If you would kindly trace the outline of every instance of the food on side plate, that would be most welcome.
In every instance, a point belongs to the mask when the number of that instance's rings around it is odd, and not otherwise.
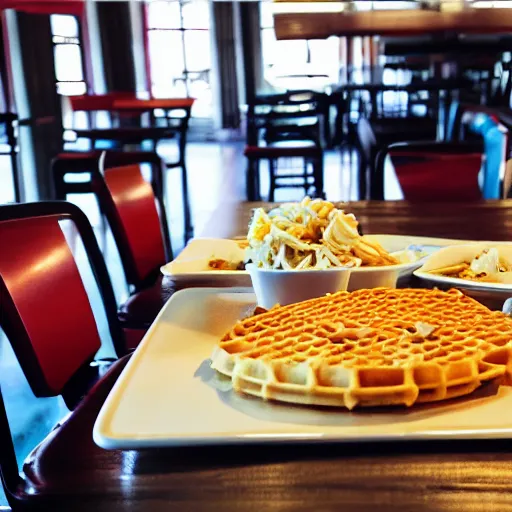
[[[500,256],[497,248],[487,248],[471,260],[462,262],[452,265],[437,269],[429,270],[430,273],[474,281],[494,283],[512,282],[512,264]]]
[[[287,203],[266,213],[263,208],[255,209],[249,228],[247,239],[250,247],[246,250],[246,261],[250,261],[260,267],[274,269],[323,269],[337,267],[382,266],[403,263],[402,254],[390,254],[376,242],[361,235],[358,230],[358,222],[354,215],[337,208],[330,202],[318,199],[312,200],[308,196],[299,203]],[[418,251],[408,251],[407,257],[415,261],[421,257]]]
[[[218,258],[211,258],[208,262],[208,268],[211,270],[234,271],[241,270],[245,270],[245,263],[242,261],[229,261],[224,259]]]
[[[512,377],[512,319],[500,312],[494,312],[455,289],[445,292],[439,290],[375,288],[359,290],[351,293],[342,292],[282,307],[277,306],[258,315],[240,320],[220,340],[212,356],[212,367],[220,373],[230,377],[235,391],[267,399],[309,405],[344,407],[411,405],[416,403],[440,401],[469,394],[485,382]]]
[[[235,239],[235,241],[237,244],[241,249],[245,249],[249,247],[249,243],[246,238],[242,239]]]

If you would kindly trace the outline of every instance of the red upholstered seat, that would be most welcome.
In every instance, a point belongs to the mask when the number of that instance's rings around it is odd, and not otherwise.
[[[468,201],[482,199],[482,194],[478,184],[478,174],[482,165],[482,153],[458,154],[454,155],[439,153],[400,152],[396,154],[391,150],[389,154],[402,190],[406,200],[417,201],[433,200],[438,201]]]
[[[124,327],[129,328],[149,328],[156,316],[170,296],[174,293],[175,289],[172,283],[165,282],[163,276],[159,276],[153,285],[142,289],[140,291],[133,294],[120,306],[118,316]]]

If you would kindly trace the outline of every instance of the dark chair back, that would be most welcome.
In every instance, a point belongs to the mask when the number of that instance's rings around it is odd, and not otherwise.
[[[151,166],[151,173],[161,177],[164,163],[156,152],[148,151],[106,151],[96,150],[88,152],[66,152],[59,155],[52,160],[51,167],[56,197],[59,200],[66,200],[68,194],[92,193],[91,177],[90,173],[97,172],[101,155],[105,152],[105,167],[115,167],[133,164],[147,164]],[[86,173],[83,180],[79,181],[75,180],[69,180],[70,175],[80,175]]]
[[[325,113],[325,105],[328,97],[324,94],[306,90],[290,91],[282,94],[264,95],[257,96],[248,106],[248,120],[247,141],[250,146],[258,145],[258,135],[261,130],[266,130],[265,137],[268,144],[282,140],[309,140],[320,146],[318,122],[312,127],[302,123],[305,119],[316,118]]]
[[[170,245],[165,242],[168,235],[165,208],[160,193],[155,193],[155,187],[160,189],[161,183],[154,179],[152,184],[145,181],[139,164],[106,169],[103,174],[99,172],[93,174],[93,188],[98,198],[101,210],[107,218],[119,250],[128,283],[137,291],[153,283],[159,275],[161,266],[171,259]]]
[[[366,199],[368,186],[368,182],[374,172],[374,165],[377,154],[377,143],[375,135],[368,119],[361,117],[358,122],[356,127],[357,133],[357,147],[359,155],[358,183],[359,189],[359,198],[363,200]]]

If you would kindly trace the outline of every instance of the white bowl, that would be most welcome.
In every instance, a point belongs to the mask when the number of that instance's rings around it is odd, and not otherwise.
[[[253,264],[247,264],[246,269],[250,275],[253,287],[258,301],[258,305],[267,309],[277,304],[285,305],[323,296],[329,293],[346,290],[351,272],[351,268],[339,267],[322,270],[277,270],[260,268]]]
[[[357,267],[352,269],[347,289],[351,291],[362,289],[374,288],[381,287],[396,288],[397,281],[399,277],[412,274],[414,270],[421,266],[424,259],[413,262],[405,263],[395,265],[367,267]]]

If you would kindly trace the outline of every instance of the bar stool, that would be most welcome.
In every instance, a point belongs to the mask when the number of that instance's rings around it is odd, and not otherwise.
[[[248,160],[247,181],[247,196],[250,201],[260,200],[259,164],[261,160],[268,160],[270,173],[269,201],[274,202],[275,190],[279,188],[304,188],[305,194],[310,193],[313,197],[325,198],[323,175],[323,150],[317,146],[296,146],[292,147],[268,146],[264,147],[256,146],[246,146],[244,153]],[[298,158],[303,160],[303,172],[278,174],[277,165],[278,159]],[[296,178],[301,178],[302,182],[296,183]],[[314,193],[309,190],[314,186]]]

